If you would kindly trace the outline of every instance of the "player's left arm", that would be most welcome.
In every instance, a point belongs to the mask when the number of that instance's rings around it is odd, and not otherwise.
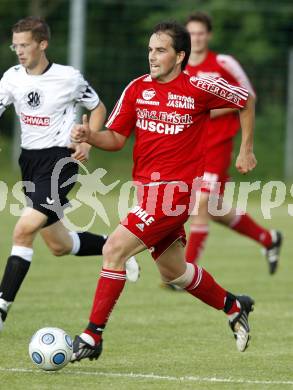
[[[222,68],[223,68],[225,72],[229,74],[231,79],[234,81],[231,83],[241,87],[247,89],[250,94],[251,98],[256,101],[256,95],[251,82],[249,78],[244,70],[238,61],[233,57],[229,55],[219,54],[217,56],[217,61]],[[230,108],[211,110],[210,115],[211,119],[213,119],[225,115],[238,111],[236,109]]]
[[[236,168],[240,173],[245,174],[251,171],[256,167],[257,163],[253,150],[254,140],[255,108],[255,101],[254,97],[249,94],[248,98],[244,107],[240,109],[239,113],[242,132],[242,137],[240,149],[239,154],[236,160]]]
[[[208,77],[191,77],[189,81],[192,86],[197,90],[196,96],[198,101],[198,106],[206,110],[231,108],[238,109],[240,113],[240,120],[242,131],[242,140],[239,154],[236,163],[236,167],[240,173],[245,174],[254,169],[257,163],[253,150],[254,123],[255,121],[255,103],[253,98],[246,89],[229,84],[225,79],[215,79]]]

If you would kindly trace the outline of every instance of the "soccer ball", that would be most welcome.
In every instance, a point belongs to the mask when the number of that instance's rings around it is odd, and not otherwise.
[[[38,330],[32,337],[29,346],[29,354],[31,359],[36,366],[41,369],[48,371],[54,371],[59,370],[67,365],[71,358],[72,354],[72,340],[70,336],[63,330],[58,328],[52,327],[47,327]]]

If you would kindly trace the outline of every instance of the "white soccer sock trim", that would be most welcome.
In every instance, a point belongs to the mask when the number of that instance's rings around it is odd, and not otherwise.
[[[190,231],[193,233],[208,233],[209,231],[209,226],[204,224],[200,224],[202,225],[190,225]]]
[[[29,262],[33,261],[32,260],[33,253],[33,249],[31,248],[21,246],[13,245],[12,248],[11,252],[11,256],[16,256],[20,257]]]
[[[72,242],[72,248],[70,254],[75,255],[79,252],[81,243],[80,242],[80,238],[77,232],[73,231],[69,231],[69,235],[71,236]]]
[[[0,299],[0,308],[5,311],[8,312],[9,309],[12,303],[13,302],[9,302],[1,298]]]
[[[117,273],[114,271],[106,271],[102,270],[100,276],[104,277],[105,278],[120,280],[126,280],[126,273],[123,274]]]
[[[195,273],[195,269],[194,265],[190,263],[186,263],[186,269],[183,275],[182,275],[176,279],[175,279],[171,281],[167,282],[167,284],[171,284],[179,287],[183,289],[190,285],[193,279]]]
[[[242,217],[242,215],[235,215],[235,216],[232,220],[229,225],[230,228],[234,228],[240,221]]]
[[[201,267],[198,267],[197,265],[193,266],[198,268],[197,269],[198,273],[197,278],[193,285],[188,288],[188,291],[195,290],[193,289],[197,288],[200,283],[202,279],[202,272],[203,272]]]

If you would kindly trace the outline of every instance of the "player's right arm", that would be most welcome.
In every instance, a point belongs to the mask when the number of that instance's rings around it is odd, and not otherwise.
[[[86,113],[82,118],[84,123],[75,125],[71,133],[71,138],[73,142],[85,142],[100,149],[110,151],[117,151],[123,148],[124,144],[126,143],[127,137],[116,132],[111,130],[106,130],[99,132],[94,131],[90,129],[88,120]]]
[[[14,102],[13,97],[11,92],[11,88],[8,79],[7,74],[4,74],[4,75],[0,81],[0,116],[1,116],[8,106]]]
[[[99,132],[94,132],[89,125],[86,116],[83,116],[83,125],[76,125],[72,131],[71,136],[73,142],[86,142],[101,149],[111,151],[116,151],[122,149],[131,133],[135,127],[136,120],[135,101],[135,80],[126,87],[114,108],[106,124],[107,130]]]

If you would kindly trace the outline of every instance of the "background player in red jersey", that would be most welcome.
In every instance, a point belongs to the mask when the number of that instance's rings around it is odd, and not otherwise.
[[[106,124],[107,130],[97,133],[91,130],[85,116],[82,125],[76,126],[72,133],[73,142],[87,142],[101,149],[114,151],[121,149],[133,131],[135,136],[133,179],[138,182],[139,202],[109,237],[103,249],[103,267],[96,291],[88,326],[80,336],[75,336],[73,361],[86,358],[97,359],[102,351],[102,333],[112,310],[125,285],[125,260],[131,255],[149,249],[164,281],[178,286],[207,304],[226,313],[239,351],[244,351],[248,345],[249,335],[248,315],[252,309],[254,301],[249,297],[233,295],[218,285],[211,275],[196,264],[186,263],[184,252],[185,234],[183,226],[193,207],[191,203],[193,191],[194,178],[203,174],[204,147],[207,133],[205,124],[212,108],[235,108],[240,110],[242,129],[242,144],[237,161],[238,170],[244,174],[255,168],[256,162],[253,152],[254,103],[246,89],[231,86],[224,80],[217,81],[190,77],[183,71],[187,63],[191,47],[189,34],[184,27],[174,22],[166,22],[155,26],[149,42],[149,58],[150,74],[139,77],[128,85],[122,94]]]
[[[208,210],[209,195],[215,192],[220,194],[220,202],[224,191],[226,183],[229,179],[229,168],[231,163],[233,151],[233,140],[240,127],[238,112],[232,108],[225,108],[211,111],[211,118],[208,123],[208,137],[203,184],[197,210],[191,218],[190,235],[186,253],[187,261],[196,262],[202,251],[209,232],[208,222],[210,218],[228,227],[233,230],[258,242],[264,247],[269,267],[270,274],[274,274],[277,268],[282,240],[282,234],[275,230],[269,231],[255,222],[247,213],[240,215],[234,207],[226,216],[212,216]],[[246,88],[255,99],[255,94],[248,78],[241,66],[232,56],[220,54],[210,51],[208,47],[212,35],[212,20],[206,13],[198,12],[187,17],[186,27],[191,37],[191,53],[186,69],[189,75],[201,77],[223,78],[232,84]],[[221,186],[217,188],[216,182]]]

